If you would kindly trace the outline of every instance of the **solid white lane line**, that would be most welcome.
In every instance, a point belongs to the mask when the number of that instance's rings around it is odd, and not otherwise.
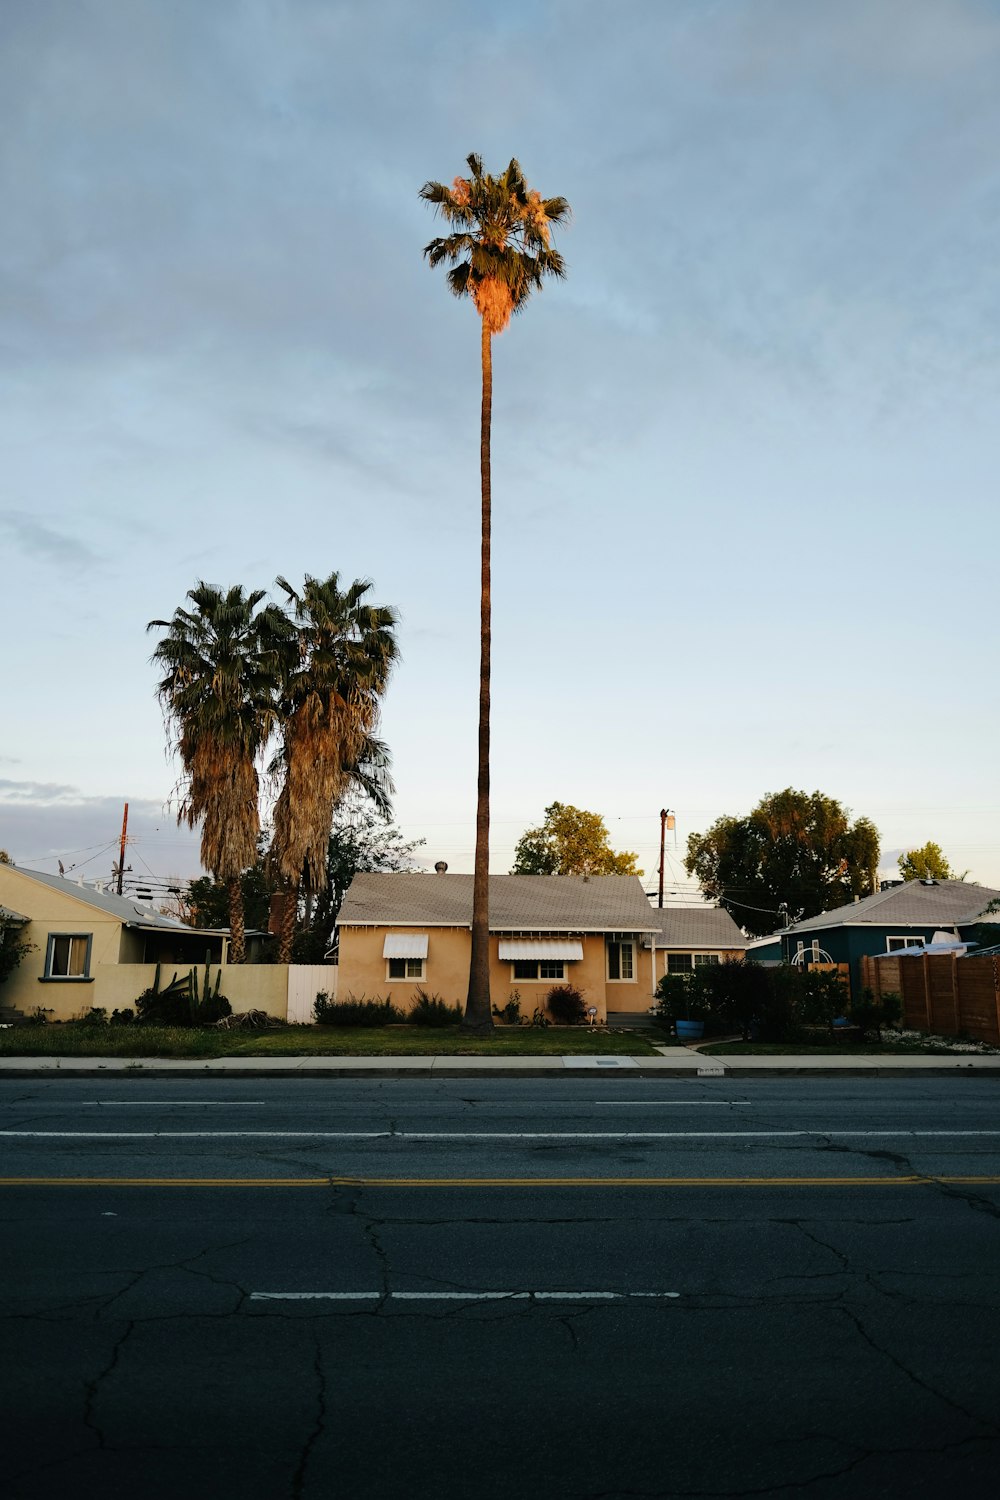
[[[493,1142],[531,1140],[554,1140],[558,1141],[591,1140],[775,1139],[829,1137],[909,1139],[914,1138],[1000,1138],[1000,1129],[936,1130],[893,1129],[867,1130],[843,1129],[833,1126],[791,1130],[713,1131],[475,1132],[420,1132],[295,1130],[277,1131],[226,1130],[184,1131],[162,1130],[134,1131],[56,1131],[0,1130],[0,1138],[113,1140],[126,1139],[307,1139],[330,1140],[457,1141]]]
[[[250,1301],[293,1300],[336,1300],[345,1301],[368,1300],[382,1300],[383,1294],[376,1291],[355,1291],[353,1292],[256,1292],[250,1294]]]
[[[655,1292],[578,1291],[545,1291],[512,1290],[508,1291],[448,1291],[410,1292],[396,1291],[385,1294],[375,1291],[331,1292],[318,1291],[302,1292],[255,1292],[250,1294],[250,1301],[319,1300],[352,1301],[369,1300],[428,1301],[539,1300],[579,1300],[678,1299],[681,1294],[673,1291]]]

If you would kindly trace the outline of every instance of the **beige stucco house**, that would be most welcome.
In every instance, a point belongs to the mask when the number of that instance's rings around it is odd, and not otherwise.
[[[0,1007],[30,1015],[41,1009],[51,1021],[69,1020],[96,1006],[108,1010],[133,1008],[137,995],[151,984],[156,965],[161,964],[163,981],[209,959],[215,966],[225,961],[228,932],[193,929],[147,904],[60,876],[0,864],[0,904],[34,948],[0,988]],[[284,1017],[287,1005],[287,970],[281,966],[253,964],[224,968],[222,987],[236,1009],[258,1007]],[[248,956],[255,956],[252,942],[248,944]]]
[[[658,928],[654,958],[655,984],[666,974],[690,974],[698,967],[716,965],[730,959],[745,958],[747,939],[725,908],[708,906],[668,907],[651,911]]]
[[[638,879],[632,876],[548,876],[496,875],[490,877],[489,911],[491,996],[495,1006],[503,1007],[515,991],[520,995],[522,1015],[530,1018],[536,1008],[544,1011],[547,991],[564,982],[576,985],[601,1022],[614,1013],[647,1011],[653,986],[653,954],[659,926]],[[361,873],[352,881],[338,918],[339,952],[338,999],[386,997],[404,1009],[421,989],[450,1003],[465,1003],[469,977],[473,878],[471,874]]]

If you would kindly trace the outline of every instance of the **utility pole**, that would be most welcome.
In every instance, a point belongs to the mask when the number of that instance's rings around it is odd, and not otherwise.
[[[120,842],[120,854],[117,879],[117,894],[121,897],[123,890],[123,879],[125,860],[125,853],[127,838],[128,806],[126,801],[124,808]]]
[[[665,853],[665,834],[668,828],[672,830],[675,826],[675,816],[669,809],[661,809],[660,814],[661,827],[660,838],[659,884],[658,893],[658,907],[662,910],[664,891]]]

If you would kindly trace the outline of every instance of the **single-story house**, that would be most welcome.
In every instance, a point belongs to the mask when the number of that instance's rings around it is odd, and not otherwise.
[[[861,958],[933,942],[938,934],[968,938],[985,907],[1000,896],[994,889],[958,880],[904,882],[830,911],[790,924],[748,950],[748,958],[772,958],[779,944],[781,961],[831,962],[850,965],[852,995],[861,988]]]
[[[139,900],[66,877],[0,864],[0,903],[17,923],[18,935],[35,945],[0,988],[0,1006],[30,1015],[41,1009],[50,1020],[68,1020],[91,1008],[132,1009],[138,994],[151,983],[156,964],[162,965],[162,982],[167,984],[175,971],[182,972],[210,960],[216,966],[227,958],[228,931],[195,929]],[[248,957],[252,962],[267,934],[248,934]],[[261,1007],[283,1016],[288,1001],[282,996],[280,1012],[261,998]],[[265,973],[264,990],[275,988],[265,975],[275,966],[254,966]],[[258,1003],[253,998],[239,1009]]]
[[[653,986],[653,952],[661,929],[637,876],[492,875],[489,882],[490,980],[493,1005],[503,1008],[515,991],[520,995],[522,1017],[544,1009],[547,991],[561,983],[574,984],[602,1021],[612,1013],[648,1010]],[[338,916],[339,954],[338,999],[389,996],[401,1007],[411,1003],[420,989],[451,1003],[466,1003],[470,963],[473,878],[472,874],[358,873],[351,884]]]
[[[726,909],[706,906],[652,908],[652,916],[658,926],[654,952],[654,986],[666,974],[690,974],[697,968],[744,957],[748,941]]]

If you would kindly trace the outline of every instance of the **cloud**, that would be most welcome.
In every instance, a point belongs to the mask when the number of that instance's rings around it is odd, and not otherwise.
[[[64,568],[92,567],[98,564],[99,558],[88,546],[77,538],[42,522],[22,511],[6,509],[0,512],[0,527],[7,533],[13,545],[29,555]]]
[[[123,810],[122,799],[105,795],[89,795],[70,784],[0,779],[0,846],[7,850],[17,865],[55,871],[60,858],[68,871],[72,868],[91,873],[110,873],[112,860],[117,858]],[[127,861],[137,875],[201,874],[197,835],[176,826],[175,819],[165,804],[146,798],[129,802]]]

